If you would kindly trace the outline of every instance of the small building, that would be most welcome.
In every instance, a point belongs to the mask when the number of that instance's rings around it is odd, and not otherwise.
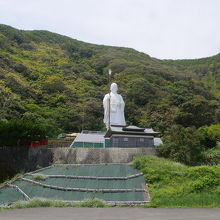
[[[82,133],[79,133],[75,139],[70,146],[71,147],[75,147],[98,148],[107,148],[111,147],[116,148],[132,148],[143,147],[158,148],[162,143],[161,139],[157,137],[156,136],[161,133],[155,131],[151,128],[141,128],[134,126],[120,126],[112,125],[110,129],[105,133],[100,131],[82,131]]]
[[[105,135],[106,140],[108,137],[110,144],[111,147],[128,148],[147,147],[152,147],[152,148],[156,147],[155,145],[154,138],[161,133],[155,131],[151,128],[142,128],[135,126],[125,126],[111,125],[110,129],[109,129]]]

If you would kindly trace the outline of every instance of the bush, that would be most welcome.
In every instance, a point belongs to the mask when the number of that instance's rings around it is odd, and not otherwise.
[[[48,177],[48,176],[40,174],[36,174],[32,176],[32,179],[36,181],[44,181],[49,178]]]
[[[214,187],[219,185],[220,179],[220,177],[215,167],[205,166],[200,166],[198,167],[192,167],[188,168],[186,175],[186,177],[191,179],[193,181],[190,188],[190,192],[199,192],[209,190]]]
[[[199,166],[189,167],[179,163],[177,163],[167,159],[151,156],[136,156],[133,162],[134,166],[142,171],[144,175],[145,179],[148,184],[148,190],[150,194],[151,198],[151,202],[145,205],[145,207],[158,207],[163,208],[167,207],[172,208],[177,207],[194,208],[192,207],[209,208],[220,207],[220,166]]]
[[[217,174],[214,168],[213,167],[205,166],[200,166],[198,167],[192,167],[188,168],[187,177],[189,177],[195,179],[195,180],[202,177],[217,177]]]
[[[211,148],[213,149],[210,149],[204,152],[203,155],[203,160],[204,164],[211,165],[215,165],[220,164],[220,150],[215,148]]]

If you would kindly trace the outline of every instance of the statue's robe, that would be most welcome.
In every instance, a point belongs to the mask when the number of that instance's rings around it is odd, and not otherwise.
[[[103,120],[106,125],[107,129],[109,125],[109,98],[110,100],[110,124],[113,125],[120,125],[124,126],[127,124],[125,123],[124,110],[125,104],[121,95],[114,93],[111,92],[110,94],[106,94],[103,100],[104,112],[104,120]]]

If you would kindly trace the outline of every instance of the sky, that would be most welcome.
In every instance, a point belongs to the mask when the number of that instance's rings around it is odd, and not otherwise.
[[[47,30],[71,37],[75,39],[91,43],[106,45],[129,47],[145,53],[153,57],[161,59],[188,59],[206,57],[220,53],[220,0],[0,0],[0,23],[9,25],[24,30]]]

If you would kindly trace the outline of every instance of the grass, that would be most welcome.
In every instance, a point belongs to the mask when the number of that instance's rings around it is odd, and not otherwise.
[[[24,172],[16,174],[13,178],[6,180],[2,183],[1,182],[0,187],[2,187],[6,185],[7,184],[11,184],[16,180],[23,177],[24,176]]]
[[[36,174],[32,176],[32,179],[36,181],[44,181],[49,178],[48,177],[48,176],[41,174]]]
[[[153,202],[144,206],[147,207],[153,207],[158,208],[156,207],[165,208],[220,208],[220,195],[218,194],[210,193],[206,192],[204,193],[197,193],[185,195],[181,195],[169,198],[170,197],[159,197],[159,199],[157,199],[155,198]]]
[[[133,165],[137,168],[141,170],[144,174],[145,179],[148,184],[148,188],[152,199],[150,203],[144,206],[147,207],[167,207],[171,208],[178,207],[185,207],[216,208],[220,208],[220,165],[216,166],[201,166],[189,167],[182,164],[178,163],[162,158],[155,157],[151,156],[137,156],[133,162]]]
[[[95,198],[89,200],[85,200],[81,202],[76,203],[74,202],[67,202],[59,200],[52,200],[37,198],[35,198],[28,201],[18,201],[9,206],[0,206],[0,210],[13,209],[33,208],[46,207],[58,207],[62,208],[67,207],[86,207],[95,208],[112,207],[103,201]]]

